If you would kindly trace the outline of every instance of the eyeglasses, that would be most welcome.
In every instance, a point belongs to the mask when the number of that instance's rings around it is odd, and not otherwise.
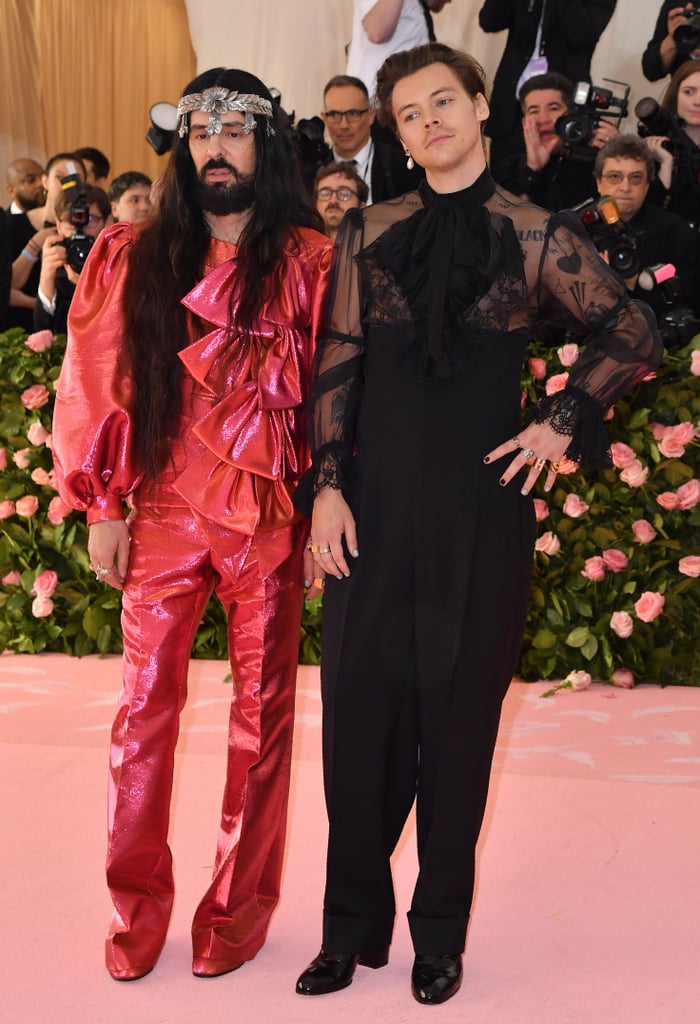
[[[617,185],[622,183],[625,179],[633,186],[638,186],[646,182],[647,176],[645,172],[637,171],[626,174],[616,170],[606,172],[601,175],[601,179],[612,185]]]
[[[357,123],[363,115],[369,111],[369,107],[361,109],[351,109],[343,111],[331,110],[325,112],[325,117],[330,123],[335,124],[339,123],[344,117],[350,123]]]
[[[89,213],[88,217],[87,219],[89,223],[103,222],[105,219],[105,217]]]
[[[343,203],[348,202],[354,197],[358,197],[358,193],[347,187],[342,187],[335,189],[328,187],[322,187],[316,190],[316,198],[325,201],[330,200],[333,195],[337,196],[338,200]]]

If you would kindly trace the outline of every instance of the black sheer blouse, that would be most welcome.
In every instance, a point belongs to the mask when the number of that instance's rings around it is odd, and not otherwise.
[[[419,383],[476,374],[490,352],[513,353],[522,361],[523,339],[537,336],[538,323],[553,322],[571,332],[585,347],[571,370],[567,388],[542,400],[530,414],[539,422],[548,421],[556,432],[572,437],[566,457],[592,466],[609,464],[609,444],[602,420],[607,409],[660,362],[663,350],[652,312],[643,304],[629,301],[623,284],[598,256],[578,218],[567,212],[553,215],[498,188],[486,169],[473,185],[459,193],[437,194],[427,185],[396,200],[348,212],[339,234],[328,300],[326,330],[317,350],[310,400],[310,424],[313,467],[300,486],[297,505],[308,512],[314,495],[325,486],[345,489],[350,479],[357,412],[362,400],[367,347],[393,338],[396,373]]]

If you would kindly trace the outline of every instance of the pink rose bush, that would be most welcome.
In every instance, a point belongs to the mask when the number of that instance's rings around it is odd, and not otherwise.
[[[645,466],[636,458],[624,468],[620,475],[620,479],[626,483],[629,487],[634,488],[642,487],[645,484],[649,474],[649,469]]]
[[[688,481],[677,489],[676,493],[679,500],[678,508],[683,511],[687,511],[695,507],[700,500],[700,479],[693,479]]]
[[[6,500],[0,501],[0,520],[4,520],[16,514],[15,513],[15,503],[7,498]]]
[[[602,552],[602,558],[606,568],[613,572],[620,572],[628,567],[629,561],[626,555],[618,549],[607,549]]]
[[[44,444],[49,437],[49,433],[40,421],[33,421],[27,432],[27,438],[33,446],[38,446]]]
[[[568,372],[552,375],[546,380],[545,390],[547,395],[551,395],[563,390],[566,386],[569,376]]]
[[[579,354],[579,346],[573,343],[569,343],[559,348],[558,353],[559,359],[562,365],[568,367],[573,365],[577,361]]]
[[[685,556],[679,560],[678,567],[679,571],[684,575],[696,578],[700,576],[700,556]]]
[[[645,591],[634,605],[635,612],[638,618],[647,623],[652,622],[660,615],[664,607],[665,601],[665,597],[661,594],[657,592]]]
[[[30,457],[31,449],[25,447],[14,452],[12,459],[13,463],[20,469],[26,469],[30,464]]]
[[[19,586],[21,583],[21,577],[19,571],[14,570],[5,574],[2,578],[2,584],[5,586]]]
[[[53,525],[60,525],[63,521],[72,511],[71,507],[67,505],[58,494],[49,503],[47,511],[47,520]]]
[[[593,556],[585,560],[584,568],[581,571],[581,575],[592,581],[597,581],[604,578],[606,570],[605,562],[601,556]]]
[[[649,543],[657,536],[657,532],[650,522],[645,519],[639,519],[632,522],[632,530],[635,540],[639,543],[645,544]]]
[[[611,680],[614,686],[626,689],[631,689],[634,685],[634,674],[627,668],[622,667],[615,670],[612,675]]]
[[[15,504],[15,510],[17,515],[28,518],[35,516],[39,508],[39,499],[34,495],[25,495],[17,500]]]
[[[49,597],[41,596],[36,596],[31,606],[32,615],[38,618],[42,618],[50,616],[54,610],[54,603]]]
[[[50,398],[50,393],[45,385],[41,384],[35,384],[26,389],[21,396],[21,402],[28,410],[35,410],[41,408],[46,405]]]
[[[589,510],[590,506],[574,493],[570,493],[566,498],[563,507],[563,512],[572,518],[579,518]]]
[[[541,521],[545,519],[549,516],[549,507],[546,501],[540,498],[535,498],[533,501],[537,521]]]
[[[528,362],[530,370],[535,380],[542,381],[546,376],[546,361],[541,358],[530,358]]]
[[[538,537],[535,543],[535,549],[550,556],[557,554],[560,550],[561,544],[557,536],[552,531],[548,531]]]
[[[634,628],[634,621],[631,615],[625,611],[617,611],[612,614],[610,621],[610,627],[615,634],[619,637],[625,639],[632,635]]]
[[[58,577],[55,571],[49,570],[45,570],[35,577],[32,593],[37,596],[48,598],[53,594],[58,584]]]

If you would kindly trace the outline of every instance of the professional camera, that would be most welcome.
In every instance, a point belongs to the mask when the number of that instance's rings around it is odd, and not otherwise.
[[[686,22],[678,26],[674,31],[673,38],[677,49],[680,54],[689,54],[700,45],[700,6],[693,6],[692,8],[683,11],[683,15],[686,19]]]
[[[673,264],[657,264],[640,270],[637,282],[639,287],[645,291],[658,293],[663,302],[663,310],[656,313],[659,333],[666,348],[681,348],[688,344],[696,335],[700,334],[700,321],[688,305]]]
[[[69,219],[75,230],[71,236],[65,241],[55,243],[66,246],[66,260],[69,266],[79,274],[82,269],[95,239],[85,233],[83,229],[89,222],[89,204],[87,200],[84,183],[76,171],[61,178],[61,186],[69,201]]]
[[[572,208],[573,212],[577,214],[585,227],[598,252],[605,253],[610,267],[614,269],[625,279],[636,275],[640,266],[636,239],[627,229],[620,217],[617,205],[611,197],[604,196],[597,200],[592,198]]]
[[[594,160],[597,150],[589,144],[601,119],[601,112],[605,112],[605,119],[619,125],[628,112],[628,100],[630,89],[629,84],[609,79],[603,80],[623,87],[623,96],[616,97],[610,89],[592,85],[587,82],[580,82],[576,85],[573,96],[574,109],[558,118],[555,124],[555,130],[564,143],[571,148],[570,156],[583,160]]]

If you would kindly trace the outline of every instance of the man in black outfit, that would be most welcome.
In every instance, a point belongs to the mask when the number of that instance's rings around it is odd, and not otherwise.
[[[687,12],[695,6],[691,3],[684,5],[675,0],[664,0],[660,10],[653,35],[642,56],[642,69],[645,76],[649,81],[656,81],[674,73],[682,64],[693,56],[697,56],[697,50],[692,53],[679,53],[674,37],[675,30],[687,20]]]
[[[351,76],[337,75],[327,83],[324,90],[324,108],[322,116],[332,143],[332,159],[338,162],[348,161],[353,163],[357,172],[369,187],[368,203],[378,202],[397,197],[416,188],[425,175],[418,167],[407,168],[407,159],[393,133],[377,124],[367,89],[361,80]]]
[[[490,114],[484,133],[491,138],[490,167],[495,179],[500,182],[499,171],[501,162],[506,158],[523,152],[524,146],[520,126],[520,110],[517,97],[522,76],[533,55],[539,26],[542,19],[542,30],[539,53],[546,61],[546,67],[536,71],[555,71],[566,75],[573,81],[590,81],[590,64],[597,43],[615,10],[616,0],[485,0],[479,13],[479,24],[483,31],[493,33],[508,30],[508,35],[504,51],[497,69],[489,102]]]
[[[520,96],[523,114],[523,132],[526,150],[524,155],[517,155],[502,163],[500,173],[493,175],[502,186],[518,195],[526,196],[543,208],[554,211],[571,207],[583,202],[594,194],[593,166],[596,151],[617,134],[617,127],[601,119],[593,131],[589,144],[577,146],[567,146],[556,132],[556,121],[573,108],[572,84],[566,77],[553,71],[529,78],[522,87]]]
[[[644,142],[635,134],[618,135],[600,150],[595,163],[594,172],[599,193],[614,199],[627,232],[635,239],[640,268],[669,263],[675,266],[677,279],[685,299],[697,315],[700,314],[700,235],[690,227],[682,217],[657,207],[647,200],[647,195],[654,172],[654,162]],[[664,296],[658,288],[648,292],[639,287],[637,273],[625,280],[630,295],[645,302],[653,308],[657,317],[667,311]]]

